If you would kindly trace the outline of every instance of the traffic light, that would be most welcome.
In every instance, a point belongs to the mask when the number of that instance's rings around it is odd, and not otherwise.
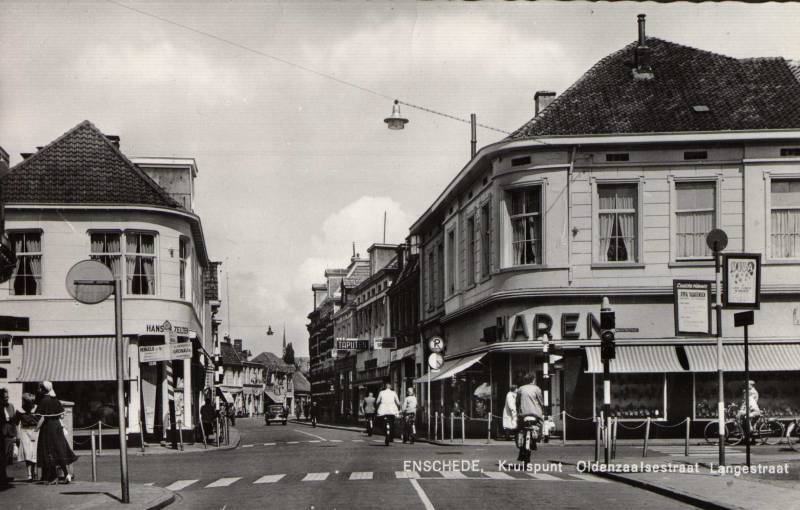
[[[601,339],[601,360],[608,360],[615,359],[615,312],[610,309],[601,310],[601,316],[600,320],[601,324],[601,331],[600,335]]]

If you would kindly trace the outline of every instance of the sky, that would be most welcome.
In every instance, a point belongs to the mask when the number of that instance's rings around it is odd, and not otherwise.
[[[564,91],[598,60],[637,39],[637,13],[647,14],[647,35],[739,58],[779,56],[800,61],[800,4],[515,2],[241,1],[168,2],[119,0],[41,2],[0,0],[0,143],[18,163],[20,153],[48,143],[87,118],[105,133],[121,136],[121,150],[130,157],[193,157],[198,165],[196,209],[202,220],[211,259],[222,261],[222,328],[255,353],[266,350],[280,353],[283,327],[297,354],[307,355],[307,316],[313,305],[311,284],[322,281],[325,267],[346,267],[354,247],[363,256],[372,243],[383,241],[383,215],[387,215],[386,242],[403,243],[409,228],[469,160],[469,124],[405,106],[401,113],[411,121],[403,131],[389,131],[383,121],[391,112],[392,98],[464,119],[476,112],[478,122],[510,133],[533,116],[536,90]],[[506,136],[494,130],[478,129],[479,148]],[[266,336],[268,325],[277,334]]]

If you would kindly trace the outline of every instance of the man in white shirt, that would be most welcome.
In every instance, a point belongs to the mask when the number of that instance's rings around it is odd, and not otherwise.
[[[404,421],[403,426],[403,443],[409,442],[413,444],[415,440],[415,417],[417,410],[418,403],[412,387],[407,388],[407,395],[404,400],[402,408],[403,417]]]
[[[384,389],[379,393],[375,403],[377,407],[377,416],[383,419],[386,426],[386,433],[385,444],[387,445],[393,441],[394,420],[396,416],[400,414],[400,403],[398,395],[392,389],[391,383],[387,382]]]

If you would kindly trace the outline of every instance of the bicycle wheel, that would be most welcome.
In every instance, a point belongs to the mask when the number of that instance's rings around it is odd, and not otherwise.
[[[705,441],[709,444],[717,445],[719,442],[719,429],[717,421],[709,421],[705,427],[704,431],[704,435]]]
[[[736,421],[728,421],[725,425],[726,432],[725,439],[726,444],[733,446],[737,445],[743,440],[744,436],[743,430],[740,424]]]
[[[772,420],[764,420],[759,425],[757,429],[758,438],[760,439],[761,444],[774,445],[780,442],[784,434],[784,427],[780,422]]]
[[[796,451],[800,451],[800,428],[797,421],[793,421],[786,429],[785,436],[788,444],[792,449]]]

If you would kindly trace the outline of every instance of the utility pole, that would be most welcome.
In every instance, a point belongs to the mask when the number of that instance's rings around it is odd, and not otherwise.
[[[607,466],[610,462],[611,439],[610,416],[611,392],[610,387],[610,361],[615,358],[615,313],[611,306],[608,298],[603,296],[600,315],[601,317],[601,358],[603,362],[603,406],[605,437],[606,437],[604,455],[604,461]]]
[[[716,294],[715,299],[716,321],[716,335],[718,378],[718,433],[719,455],[719,466],[725,466],[725,414],[724,391],[722,326],[722,299],[721,252],[727,245],[728,239],[726,233],[720,229],[714,229],[707,235],[706,240],[708,247],[712,250],[715,262],[715,278]]]

